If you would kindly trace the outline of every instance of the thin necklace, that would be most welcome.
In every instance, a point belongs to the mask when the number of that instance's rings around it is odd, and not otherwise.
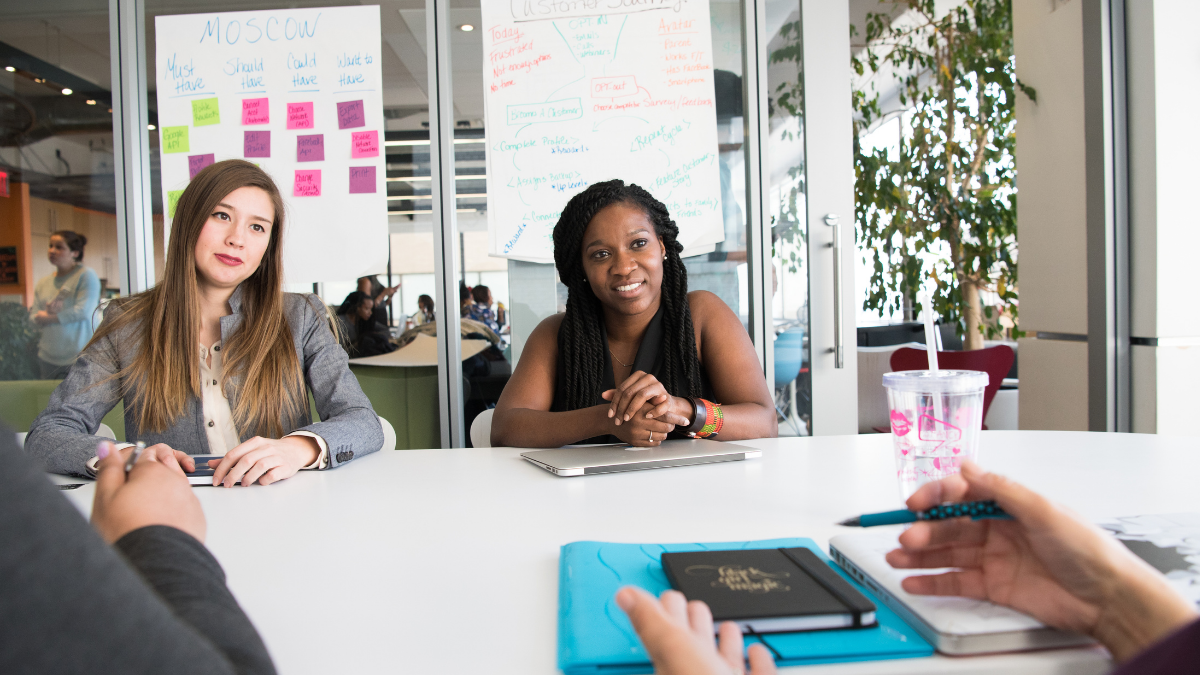
[[[627,368],[632,366],[632,364],[627,364],[620,360],[610,348],[609,349],[610,353],[616,361],[622,365],[622,366]]]

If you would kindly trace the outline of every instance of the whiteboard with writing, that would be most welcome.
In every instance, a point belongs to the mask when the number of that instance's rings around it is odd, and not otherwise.
[[[679,227],[685,255],[723,241],[709,7],[708,0],[483,0],[484,77],[488,136],[488,216],[491,255],[537,262],[553,261],[552,229],[568,199],[594,183],[615,178],[640,185],[665,204]]]
[[[170,222],[177,200],[196,173],[216,161],[239,157],[258,164],[275,180],[286,204],[284,251],[285,279],[289,284],[346,280],[386,270],[388,234],[380,55],[380,16],[378,6],[363,6],[214,13],[156,17],[157,96],[163,202]]]

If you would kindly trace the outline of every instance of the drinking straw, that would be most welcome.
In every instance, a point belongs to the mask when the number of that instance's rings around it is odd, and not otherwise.
[[[923,316],[924,320],[925,338],[929,370],[935,372],[939,371],[937,352],[937,344],[932,305],[932,294],[928,293],[922,293],[918,299],[924,304]]]

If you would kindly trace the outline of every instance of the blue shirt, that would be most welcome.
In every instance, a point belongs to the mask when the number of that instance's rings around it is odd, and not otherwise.
[[[96,272],[79,264],[75,269],[65,275],[52,274],[40,280],[35,287],[34,302],[30,310],[31,317],[57,299],[61,299],[61,309],[57,312],[58,322],[42,326],[42,336],[39,343],[38,358],[57,366],[72,365],[93,334],[93,315],[99,303],[100,285]]]
[[[490,306],[476,302],[469,306],[468,314],[466,318],[483,323],[499,335],[500,327]]]

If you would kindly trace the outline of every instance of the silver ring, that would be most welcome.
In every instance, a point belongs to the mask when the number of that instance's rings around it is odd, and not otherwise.
[[[650,442],[653,442],[653,431],[650,431],[649,434],[650,434],[649,439]]]

